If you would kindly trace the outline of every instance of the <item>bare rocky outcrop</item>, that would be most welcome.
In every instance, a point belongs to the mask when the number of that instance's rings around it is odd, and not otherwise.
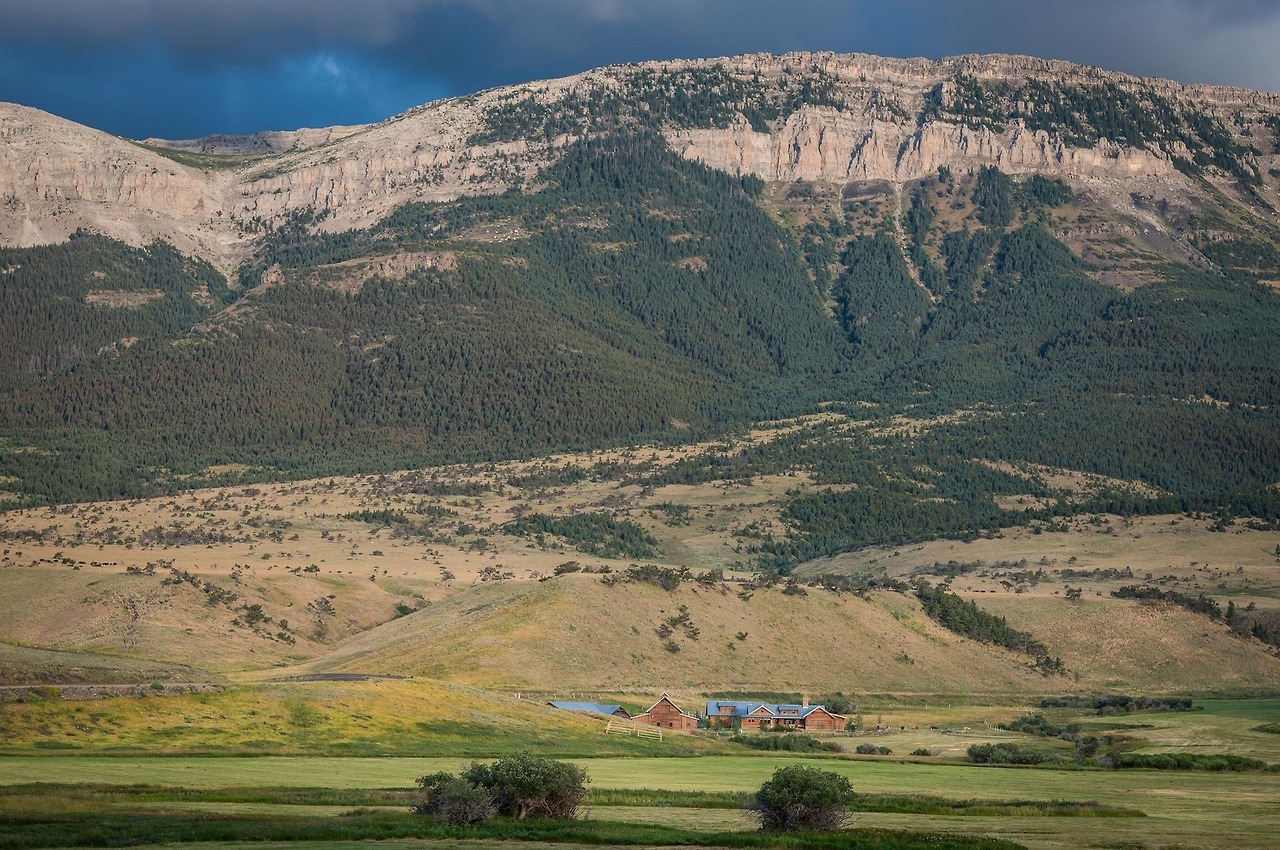
[[[143,244],[161,238],[186,253],[212,259],[230,259],[241,239],[227,227],[225,211],[226,186],[235,180],[232,174],[207,174],[179,164],[121,139],[30,108],[0,103],[0,241],[7,245],[23,246],[61,241],[78,229],[91,229],[132,244]]]
[[[1002,133],[948,122],[933,122],[919,128],[872,118],[865,120],[828,108],[804,107],[792,115],[773,134],[754,132],[745,121],[727,130],[686,130],[669,133],[669,140],[679,153],[715,168],[737,174],[752,174],[767,180],[848,182],[865,180],[914,181],[936,172],[941,165],[959,171],[993,164],[1011,174],[1036,173],[1065,177],[1177,177],[1172,161],[1151,151],[1125,148],[1103,139],[1095,148],[1072,148],[1045,132],[1013,126]]]
[[[1266,118],[1280,114],[1280,95],[1142,79],[1069,63],[1016,56],[961,56],[941,60],[895,59],[857,54],[799,53],[618,66],[431,103],[378,124],[157,143],[185,152],[264,154],[236,168],[199,168],[177,162],[156,151],[22,106],[0,104],[0,242],[17,246],[61,240],[78,228],[89,228],[137,245],[158,237],[229,270],[250,251],[258,232],[298,210],[317,211],[323,228],[337,230],[371,225],[405,202],[446,200],[530,183],[571,135],[531,133],[505,141],[475,142],[489,115],[520,101],[558,110],[576,94],[579,105],[619,90],[640,75],[715,69],[766,86],[779,86],[804,74],[819,75],[837,89],[839,105],[804,105],[762,127],[741,116],[724,126],[663,128],[675,151],[715,168],[770,180],[885,181],[901,184],[948,167],[960,171],[993,164],[1011,173],[1041,173],[1063,178],[1129,209],[1130,181],[1165,195],[1190,196],[1204,191],[1174,167],[1175,149],[1123,145],[1103,138],[1090,146],[1072,146],[1055,134],[1014,121],[998,127],[969,124],[929,109],[952,96],[958,79],[1013,83],[1029,79],[1059,83],[1115,85],[1119,90],[1148,92],[1214,114],[1238,141],[1269,148],[1274,132]],[[1260,174],[1275,162],[1268,150],[1257,156]],[[1275,195],[1275,177],[1267,177],[1264,192]]]

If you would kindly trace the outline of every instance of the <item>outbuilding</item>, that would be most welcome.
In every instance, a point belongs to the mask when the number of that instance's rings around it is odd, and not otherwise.
[[[645,712],[633,718],[636,722],[676,731],[689,732],[697,730],[698,718],[683,711],[671,700],[668,694],[664,692],[658,701]]]
[[[620,705],[614,704],[603,704],[594,702],[553,700],[548,702],[548,706],[563,710],[590,713],[627,719],[631,719],[631,715]]]

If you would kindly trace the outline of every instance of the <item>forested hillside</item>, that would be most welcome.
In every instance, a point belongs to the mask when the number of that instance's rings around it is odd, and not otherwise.
[[[180,327],[165,327],[132,305],[108,307],[86,359],[16,386],[2,401],[11,444],[42,449],[6,452],[3,466],[23,490],[61,500],[131,495],[216,464],[250,464],[265,473],[316,473],[543,453],[559,449],[649,439],[794,411],[827,397],[852,363],[788,234],[750,199],[760,188],[678,158],[655,136],[639,134],[576,145],[547,173],[544,191],[406,207],[372,230],[314,236],[300,218],[268,238],[255,262],[242,269],[238,300],[223,315],[191,327],[210,312],[191,309]],[[10,264],[33,269],[54,254],[73,278],[93,277],[78,239],[66,247],[7,252]],[[92,310],[64,305],[67,295],[18,279],[28,303],[12,306],[8,321],[18,326],[49,310]],[[441,261],[396,279],[361,272],[360,260],[434,253]],[[53,323],[23,339],[58,337]],[[128,344],[108,345],[108,334],[129,332]],[[102,242],[104,249],[132,256],[126,248]]]

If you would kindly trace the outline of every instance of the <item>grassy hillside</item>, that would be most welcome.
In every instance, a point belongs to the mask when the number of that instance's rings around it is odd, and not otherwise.
[[[956,539],[868,546],[798,566],[793,579],[771,580],[752,570],[761,549],[812,534],[789,519],[797,502],[856,490],[830,480],[854,470],[863,482],[920,477],[934,498],[987,467],[896,458],[889,448],[937,425],[928,421],[860,421],[832,415],[778,423],[729,441],[678,448],[589,453],[535,461],[194,491],[179,497],[14,511],[1,518],[0,638],[25,646],[0,648],[6,683],[202,681],[217,673],[273,679],[295,669],[421,675],[478,685],[566,693],[612,689],[643,701],[662,689],[725,690],[1039,694],[1081,689],[1215,693],[1272,692],[1280,664],[1248,630],[1280,614],[1276,532],[1255,521],[1173,515],[1126,518],[1088,511],[1109,493],[1148,498],[1139,484],[1039,467],[990,469],[988,503],[1015,525]],[[926,619],[907,585],[919,578],[942,583],[1032,635],[1065,664],[1069,676],[1044,677],[1030,670],[1032,659],[962,638]],[[1154,606],[1109,596],[1126,585],[1151,586],[1193,598],[1203,592],[1246,619],[1231,626],[1168,604]],[[894,514],[879,506],[857,527],[874,541],[901,529]],[[1061,502],[1063,514],[1024,515]],[[625,578],[639,560],[639,582]],[[642,542],[648,557],[627,554]]]
[[[368,582],[283,575],[237,582],[215,566],[197,574],[169,566],[152,575],[100,570],[97,575],[71,570],[11,571],[5,575],[6,596],[0,607],[7,621],[5,636],[29,644],[101,652],[119,657],[119,675],[102,674],[112,680],[135,681],[159,661],[201,669],[231,670],[257,667],[310,656],[325,642],[395,616],[394,607],[403,597],[378,590]],[[47,678],[61,669],[46,658],[27,658]],[[13,671],[17,682],[30,681],[33,674],[20,674],[25,662]],[[256,615],[250,607],[257,605],[263,619],[251,622]],[[174,678],[157,673],[154,678]]]
[[[36,697],[0,705],[0,749],[10,752],[37,750],[157,754],[171,752],[223,754],[400,755],[466,757],[528,751],[565,756],[624,755],[688,755],[716,750],[716,744],[681,736],[659,742],[603,733],[605,720],[450,684],[417,679],[409,681],[291,683],[266,687],[233,687],[222,692],[73,701]]]
[[[1223,626],[1173,606],[1150,606],[1109,598],[1070,602],[1060,598],[1014,598],[1007,596],[994,600],[985,595],[976,598],[986,610],[1006,617],[1013,626],[1047,637],[1082,679],[1104,689],[1138,689],[1152,692],[1245,693],[1252,691],[1272,693],[1280,686],[1280,661],[1257,644],[1242,641]]]
[[[515,689],[552,687],[565,690],[700,689],[932,692],[940,689],[956,694],[1035,693],[1097,688],[1239,692],[1280,689],[1280,664],[1257,646],[1242,644],[1219,626],[1208,627],[1184,611],[1153,614],[1136,604],[1114,600],[1082,606],[1062,599],[1014,600],[990,608],[1045,642],[1074,673],[1067,677],[1041,675],[1031,669],[1030,659],[959,637],[927,619],[914,597],[877,592],[868,600],[813,588],[787,593],[785,587],[748,590],[739,585],[685,583],[673,592],[644,583],[605,585],[595,577],[565,576],[544,583],[483,587],[341,642],[331,652],[297,669],[308,671],[414,674]]]

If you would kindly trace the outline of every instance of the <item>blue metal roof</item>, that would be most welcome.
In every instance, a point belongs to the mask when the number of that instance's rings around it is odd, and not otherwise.
[[[709,717],[745,717],[755,713],[761,708],[765,708],[770,718],[802,718],[819,709],[826,711],[825,707],[818,705],[772,704],[742,701],[713,701],[706,702],[706,711]]]
[[[611,705],[592,702],[576,701],[549,701],[549,705],[556,708],[570,711],[591,712],[606,715],[612,715],[622,706],[615,704]]]

